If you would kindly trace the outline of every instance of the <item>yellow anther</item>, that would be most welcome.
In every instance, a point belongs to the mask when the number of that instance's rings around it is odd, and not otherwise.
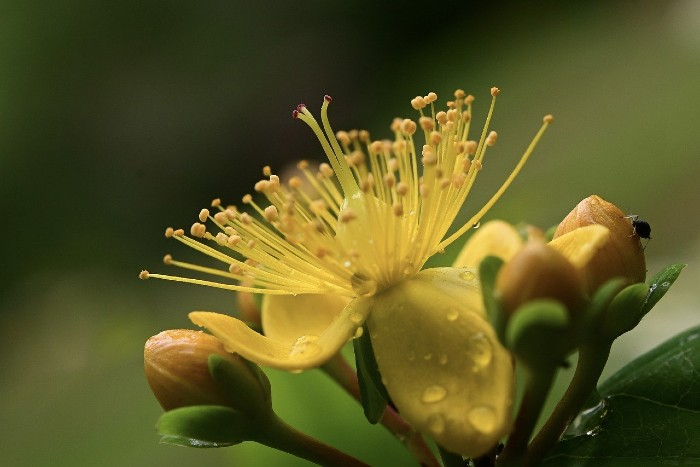
[[[346,145],[346,146],[350,144],[351,142],[350,138],[347,132],[345,131],[337,131],[336,136],[337,140],[342,144]]]
[[[264,176],[268,177],[272,174],[271,169],[272,168],[268,165],[267,165],[263,167],[263,171],[262,171]]]
[[[277,208],[274,206],[269,206],[264,209],[264,216],[267,221],[270,222],[277,220],[278,216],[279,216]]]
[[[497,87],[492,87],[490,91],[492,96],[494,97],[500,94],[500,89]]]
[[[432,131],[435,127],[434,120],[429,117],[423,116],[419,118],[419,124],[423,130],[428,131]]]
[[[198,217],[200,221],[201,222],[205,222],[207,219],[209,215],[209,210],[207,209],[202,209],[199,214]]]
[[[334,174],[334,172],[330,165],[326,163],[322,163],[319,167],[319,172],[324,176],[328,178],[332,177]]]
[[[215,207],[218,208],[221,204],[221,199],[219,198],[214,198],[211,203],[211,207]]]
[[[549,114],[543,118],[543,122],[549,124],[551,124],[553,121],[553,115]]]
[[[439,124],[443,125],[447,123],[448,119],[447,118],[447,113],[443,111],[441,111],[436,114],[436,118]]]
[[[416,132],[417,126],[415,122],[409,119],[404,119],[401,123],[401,132],[407,135],[412,135]]]
[[[495,146],[498,135],[496,131],[491,131],[487,137],[486,140],[486,144],[489,146]]]
[[[429,104],[432,103],[436,101],[438,96],[437,95],[435,92],[430,92],[424,97],[425,101]]]
[[[193,236],[201,238],[205,236],[206,230],[206,226],[203,224],[197,222],[191,225],[190,234]]]
[[[171,227],[167,227],[165,231],[165,237],[168,238],[172,237],[174,234],[174,229]]]
[[[163,256],[163,262],[165,265],[169,265],[171,264],[173,259],[172,256],[173,255],[167,254]]]
[[[440,133],[436,131],[432,131],[429,137],[429,141],[431,145],[436,146],[442,141],[442,137]]]
[[[411,104],[412,106],[415,110],[419,110],[425,108],[427,104],[424,98],[420,96],[417,96],[411,100]]]
[[[248,204],[251,203],[252,199],[253,199],[252,196],[253,195],[247,194],[243,196],[242,201],[244,204]]]
[[[149,278],[149,272],[145,270],[142,270],[139,275],[139,277],[141,280],[145,280]]]

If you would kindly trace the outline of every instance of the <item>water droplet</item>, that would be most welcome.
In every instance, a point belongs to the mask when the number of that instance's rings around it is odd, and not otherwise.
[[[476,223],[472,225],[473,230],[474,229],[478,229],[481,225],[481,223],[480,222],[476,222]]]
[[[468,353],[474,363],[477,370],[486,367],[491,363],[493,356],[493,346],[483,332],[480,332],[473,335],[470,340],[468,348]]]
[[[351,322],[358,325],[362,323],[364,320],[364,316],[360,313],[356,311],[354,311],[350,313],[349,317]]]
[[[442,354],[439,356],[439,360],[438,360],[440,365],[446,365],[448,361],[448,357],[446,354]]]
[[[444,386],[438,385],[429,385],[423,392],[421,397],[421,401],[428,404],[438,402],[444,400],[447,395],[447,390]]]
[[[428,361],[432,358],[432,354],[430,353],[423,355],[423,359],[426,361]]]
[[[404,266],[402,272],[405,276],[409,276],[415,274],[416,270],[416,269],[413,263],[409,262],[406,262]]]
[[[669,287],[670,286],[670,282],[664,282],[660,284],[661,287],[665,289]]]
[[[600,431],[602,423],[608,412],[608,399],[599,399],[594,405],[584,408],[569,426],[565,434],[568,437],[572,437],[586,435],[593,436]]]
[[[347,260],[343,262],[343,266],[347,268],[351,268],[349,267],[353,264],[348,260]]]
[[[450,310],[449,310],[446,316],[447,320],[452,322],[457,320],[459,316],[459,311],[456,309],[452,309]]]
[[[358,327],[355,332],[353,338],[355,339],[359,338],[363,335],[364,331],[364,328],[362,327]]]
[[[468,270],[466,271],[465,271],[460,274],[460,278],[466,281],[474,281],[476,276],[475,275],[473,271]]]
[[[351,278],[351,284],[355,292],[360,296],[364,296],[365,297],[373,295],[377,289],[377,283],[373,280],[356,273]]]
[[[321,347],[315,342],[319,340],[319,336],[313,335],[306,335],[298,338],[292,347],[290,353],[290,357],[301,357],[299,356],[310,357],[316,355],[321,352]]]
[[[427,419],[428,428],[433,434],[438,435],[442,434],[445,429],[445,422],[443,416],[439,414],[433,414]]]
[[[496,427],[496,412],[492,407],[485,405],[479,405],[470,409],[467,416],[469,423],[478,431],[485,434],[489,434],[493,432]]]
[[[294,370],[290,370],[289,372],[293,374],[300,374],[304,371],[301,369],[296,369]]]

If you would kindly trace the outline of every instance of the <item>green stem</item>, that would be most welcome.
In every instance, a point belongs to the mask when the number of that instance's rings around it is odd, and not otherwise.
[[[556,367],[547,367],[532,369],[527,368],[525,390],[518,414],[514,424],[514,428],[506,444],[504,451],[499,457],[499,465],[520,465],[520,461],[525,453],[531,436],[553,383]]]
[[[553,447],[582,408],[590,395],[596,389],[598,380],[608,359],[612,342],[606,343],[597,342],[580,347],[577,367],[573,378],[567,390],[546,422],[529,446],[524,466],[536,466]]]
[[[266,419],[264,430],[255,441],[270,447],[323,466],[352,467],[365,467],[369,465],[357,459],[317,440],[293,428],[273,413],[268,421]]]
[[[439,467],[439,463],[424,440],[422,436],[391,407],[387,407],[380,423],[398,439],[422,466],[431,467]],[[357,374],[342,355],[338,354],[321,367],[321,368],[356,400],[361,403],[361,398]]]

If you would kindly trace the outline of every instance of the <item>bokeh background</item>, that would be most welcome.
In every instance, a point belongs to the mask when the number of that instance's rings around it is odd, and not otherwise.
[[[639,328],[616,344],[606,375],[671,335],[698,323],[698,282],[700,174],[700,3],[693,0],[556,2],[325,2],[125,0],[119,2],[7,0],[0,3],[0,206],[2,218],[0,313],[0,464],[11,466],[65,466],[306,465],[299,461],[250,443],[222,450],[196,450],[160,445],[153,427],[161,412],[142,375],[143,341],[165,328],[191,327],[185,314],[193,308],[235,313],[235,301],[230,293],[136,278],[140,269],[161,270],[162,254],[182,251],[163,237],[164,226],[188,226],[214,196],[236,203],[260,177],[263,164],[278,169],[299,158],[322,156],[311,132],[289,114],[300,101],[317,110],[325,93],[333,95],[332,118],[335,129],[368,128],[376,138],[391,136],[387,126],[394,116],[414,116],[409,99],[435,90],[443,103],[458,86],[477,96],[476,119],[484,116],[492,84],[502,89],[493,126],[500,134],[469,208],[486,199],[506,175],[547,112],[555,114],[555,122],[527,168],[489,216],[547,227],[556,223],[582,198],[595,192],[651,222],[653,239],[646,249],[651,274],[670,262],[690,263],[674,288]],[[312,371],[291,377],[272,371],[274,407],[288,422],[375,465],[404,465],[410,461],[382,427],[366,427],[360,408],[321,374]]]

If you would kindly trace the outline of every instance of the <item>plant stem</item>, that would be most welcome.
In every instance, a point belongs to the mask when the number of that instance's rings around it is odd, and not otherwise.
[[[387,407],[380,422],[389,431],[400,441],[420,464],[427,467],[440,467],[439,463],[419,432],[415,431],[393,408]],[[342,355],[338,354],[321,367],[321,368],[356,400],[361,403],[361,398],[357,374],[353,368]]]
[[[515,422],[513,431],[506,444],[504,451],[499,457],[499,464],[508,465],[520,465],[520,461],[525,453],[529,441],[552,385],[556,369],[556,367],[546,367],[534,369],[527,368],[525,390],[518,414]]]
[[[255,441],[270,447],[323,466],[352,467],[365,467],[369,465],[357,459],[317,440],[293,428],[273,413],[269,420],[265,422],[265,429]]]
[[[596,389],[598,380],[608,359],[612,342],[596,342],[580,348],[578,362],[574,376],[567,390],[545,424],[529,445],[524,466],[536,466],[553,447],[579,412],[592,392]]]

